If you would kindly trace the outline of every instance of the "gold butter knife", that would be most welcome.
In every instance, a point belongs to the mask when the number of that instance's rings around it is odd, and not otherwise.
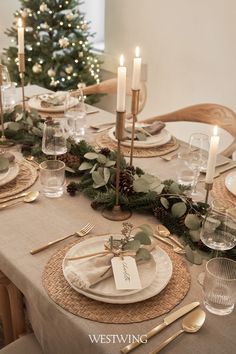
[[[148,332],[146,333],[145,337],[148,339],[152,337],[158,333],[163,329],[178,319],[194,309],[195,308],[201,304],[198,302],[193,302],[189,304],[184,306],[178,310],[169,315],[164,318],[163,322],[152,329]],[[143,343],[141,342],[134,342],[130,344],[129,344],[121,349],[121,353],[125,354],[128,353]]]

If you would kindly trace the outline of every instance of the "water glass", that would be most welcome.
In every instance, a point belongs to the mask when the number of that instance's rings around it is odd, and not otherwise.
[[[64,123],[59,121],[53,120],[46,120],[44,124],[43,130],[42,147],[42,151],[47,155],[52,155],[57,156],[63,154],[67,152],[67,147],[66,136],[63,124]]]
[[[214,258],[207,262],[206,267],[206,271],[203,285],[204,301],[205,306],[208,311],[214,314],[221,315],[225,315],[229,314],[233,311],[236,300],[236,262],[232,260],[225,258]]]
[[[70,134],[75,141],[78,142],[81,140],[85,139],[86,121],[86,107],[84,101],[84,99],[82,90],[79,90],[75,91],[69,91],[66,96],[65,105],[65,118],[67,119],[67,123],[69,128]]]
[[[61,161],[57,160],[48,160],[43,162],[39,165],[40,169],[40,182],[42,187],[42,191],[44,195],[50,198],[56,198],[62,196],[63,194],[65,179],[65,163]]]
[[[15,83],[8,82],[10,83],[6,84],[8,85],[2,86],[2,89],[3,107],[4,112],[10,112],[14,109],[16,102],[16,90]]]

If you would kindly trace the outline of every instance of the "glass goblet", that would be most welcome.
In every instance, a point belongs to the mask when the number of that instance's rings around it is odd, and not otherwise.
[[[75,141],[78,142],[84,139],[85,138],[86,120],[86,107],[84,101],[83,93],[81,89],[77,91],[69,91],[66,96],[65,103],[65,109],[64,113],[67,120],[67,122],[69,129],[70,134]]]

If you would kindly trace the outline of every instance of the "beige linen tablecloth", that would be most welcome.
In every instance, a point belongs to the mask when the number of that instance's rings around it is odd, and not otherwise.
[[[120,348],[124,345],[117,342],[113,344],[99,343],[93,344],[88,335],[127,334],[136,335],[143,334],[162,321],[162,317],[136,324],[124,325],[104,324],[77,317],[65,311],[50,300],[42,285],[41,277],[44,268],[51,255],[68,241],[56,245],[34,256],[30,255],[29,251],[58,237],[72,233],[88,222],[93,222],[96,226],[92,233],[120,232],[122,222],[114,222],[104,219],[99,211],[93,210],[90,206],[90,200],[81,195],[72,198],[65,194],[62,198],[54,199],[48,199],[42,196],[33,204],[26,204],[0,211],[0,268],[15,284],[25,296],[29,317],[36,336],[46,354],[118,354]],[[236,312],[224,317],[217,316],[207,313],[207,318],[204,327],[197,334],[184,334],[167,347],[161,353],[188,354],[231,354],[235,352],[236,340],[235,332],[236,322]],[[158,158],[133,160],[135,164],[163,178],[175,177],[176,161],[166,162]],[[186,297],[177,307],[178,308],[190,302],[199,300],[203,308],[201,288],[197,282],[197,275],[203,268],[188,263],[191,274],[192,281],[190,290]],[[148,353],[163,340],[180,328],[181,319],[133,352],[139,354]],[[157,219],[150,215],[133,214],[129,221],[135,224],[148,223],[155,224]],[[106,112],[100,112],[97,116],[93,115],[88,118],[92,121],[109,121],[115,118]],[[38,189],[40,185],[35,185],[32,189]]]

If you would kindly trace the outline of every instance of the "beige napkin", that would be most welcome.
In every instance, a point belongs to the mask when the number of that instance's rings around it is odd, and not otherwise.
[[[64,269],[64,273],[67,279],[71,282],[77,287],[83,289],[87,289],[92,286],[107,278],[112,276],[111,261],[113,254],[108,254],[104,255],[95,256],[91,258],[82,260],[77,260],[69,261]],[[151,244],[147,246],[142,246],[151,252],[155,248],[156,244],[156,240],[152,240]]]
[[[164,124],[162,121],[159,121],[155,122],[149,126],[144,128],[146,129],[145,130],[151,134],[151,135],[155,135],[159,133],[165,126],[165,122]]]

